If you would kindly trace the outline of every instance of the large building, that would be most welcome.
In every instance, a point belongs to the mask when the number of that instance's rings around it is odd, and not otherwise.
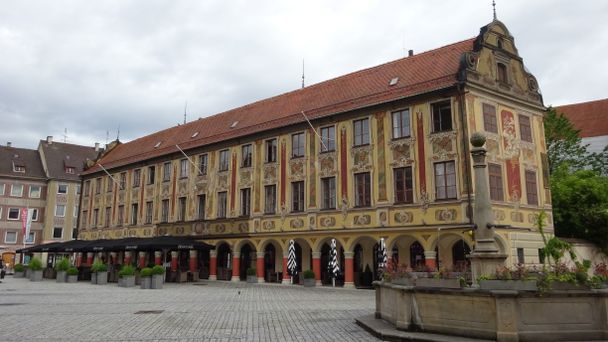
[[[580,130],[580,134],[583,144],[589,144],[588,151],[598,153],[608,146],[608,99],[586,102],[559,106],[555,107],[556,111],[565,115],[572,123],[576,129]]]
[[[533,224],[539,211],[547,210],[552,231],[550,196],[543,129],[544,107],[535,77],[526,70],[508,29],[496,19],[482,29],[477,37],[366,69],[208,117],[157,132],[123,144],[117,142],[84,172],[84,185],[80,216],[79,236],[87,240],[172,235],[195,236],[216,247],[211,253],[170,253],[174,262],[185,268],[198,268],[202,277],[232,280],[244,279],[246,268],[256,267],[258,278],[268,281],[288,281],[286,270],[288,241],[294,239],[299,270],[314,269],[318,281],[329,282],[327,267],[330,241],[336,239],[342,272],[339,281],[347,286],[368,284],[377,265],[375,253],[379,239],[383,238],[393,259],[413,267],[465,267],[472,240],[473,176],[468,138],[472,132],[483,131],[487,137],[491,202],[497,225],[497,242],[508,263],[538,263],[542,241]]]

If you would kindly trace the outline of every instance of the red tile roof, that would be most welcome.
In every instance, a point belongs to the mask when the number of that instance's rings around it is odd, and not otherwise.
[[[581,137],[589,137],[604,136],[608,135],[608,99],[599,100],[555,107],[558,113],[563,113],[573,124],[580,132]]]
[[[349,74],[277,96],[266,99],[218,114],[157,132],[117,146],[101,159],[100,163],[108,169],[177,152],[176,143],[184,150],[306,121],[300,111],[304,111],[309,119],[313,119],[449,87],[456,83],[461,57],[464,52],[472,51],[475,38],[473,38],[436,49]],[[84,174],[100,171],[100,167],[96,165],[87,170]],[[395,86],[389,86],[389,82],[396,77],[400,78]],[[235,128],[229,128],[233,123],[239,121]],[[162,142],[158,148],[153,148],[158,142]],[[196,132],[200,133],[194,138],[190,137]]]

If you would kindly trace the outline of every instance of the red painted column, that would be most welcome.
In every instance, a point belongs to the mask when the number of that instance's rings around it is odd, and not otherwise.
[[[82,262],[82,257],[83,257],[82,253],[78,252],[80,253],[76,253],[75,264],[75,265],[77,268],[81,266]]]
[[[162,251],[155,251],[154,254],[154,264],[157,265],[162,265]]]
[[[436,252],[434,251],[426,251],[424,252],[425,258],[425,265],[432,271],[438,270],[437,269]]]
[[[264,280],[264,252],[257,252],[256,255],[257,255],[256,264],[257,277],[259,282],[263,282]]]
[[[178,258],[179,252],[175,251],[171,251],[171,270],[172,272],[176,272],[178,269]]]
[[[354,252],[344,252],[345,260],[345,280],[344,287],[354,287],[354,264],[353,260]]]
[[[288,268],[287,263],[288,265],[288,260],[287,256],[284,256],[283,259],[283,268],[282,275],[283,273],[282,283],[285,284],[290,284],[291,282],[291,277],[288,272]]]
[[[124,254],[124,260],[123,265],[130,265],[131,261],[131,253],[130,251],[126,251]]]
[[[196,250],[190,250],[189,255],[189,268],[190,272],[196,272],[198,271],[198,267],[197,252]]]
[[[146,252],[144,252],[140,251],[138,254],[139,258],[138,262],[138,266],[140,269],[145,267],[146,265]]]
[[[86,255],[86,264],[89,266],[91,266],[93,262],[93,260],[94,254],[90,252],[87,252]]]
[[[320,258],[321,256],[321,252],[312,252],[313,258],[313,269],[312,269],[315,274],[315,279],[317,284],[321,284],[321,262]]]
[[[209,280],[217,280],[217,255],[215,250],[211,250],[213,251],[210,251],[210,263],[209,276]]]
[[[235,252],[233,256],[232,265],[232,276],[231,281],[240,281],[240,253]]]

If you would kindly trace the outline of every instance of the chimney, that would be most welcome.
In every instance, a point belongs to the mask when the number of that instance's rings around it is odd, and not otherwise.
[[[47,136],[46,140],[48,144],[52,144],[53,140],[53,136]]]
[[[12,145],[12,144],[10,141],[6,143],[6,145],[7,147],[11,147]]]
[[[408,52],[408,57],[410,57],[414,55],[414,51],[410,49]]]
[[[99,151],[100,143],[96,142],[95,145],[95,152],[98,152]]]

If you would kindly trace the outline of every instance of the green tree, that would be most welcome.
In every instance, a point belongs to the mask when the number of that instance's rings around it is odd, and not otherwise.
[[[582,169],[588,166],[590,162],[589,154],[587,151],[587,145],[583,145],[582,140],[579,135],[580,131],[575,128],[568,118],[562,114],[558,114],[554,108],[549,107],[545,116],[544,123],[545,135],[547,147],[547,154],[549,162],[549,168],[551,175],[563,164],[567,164],[571,169],[575,170]]]

